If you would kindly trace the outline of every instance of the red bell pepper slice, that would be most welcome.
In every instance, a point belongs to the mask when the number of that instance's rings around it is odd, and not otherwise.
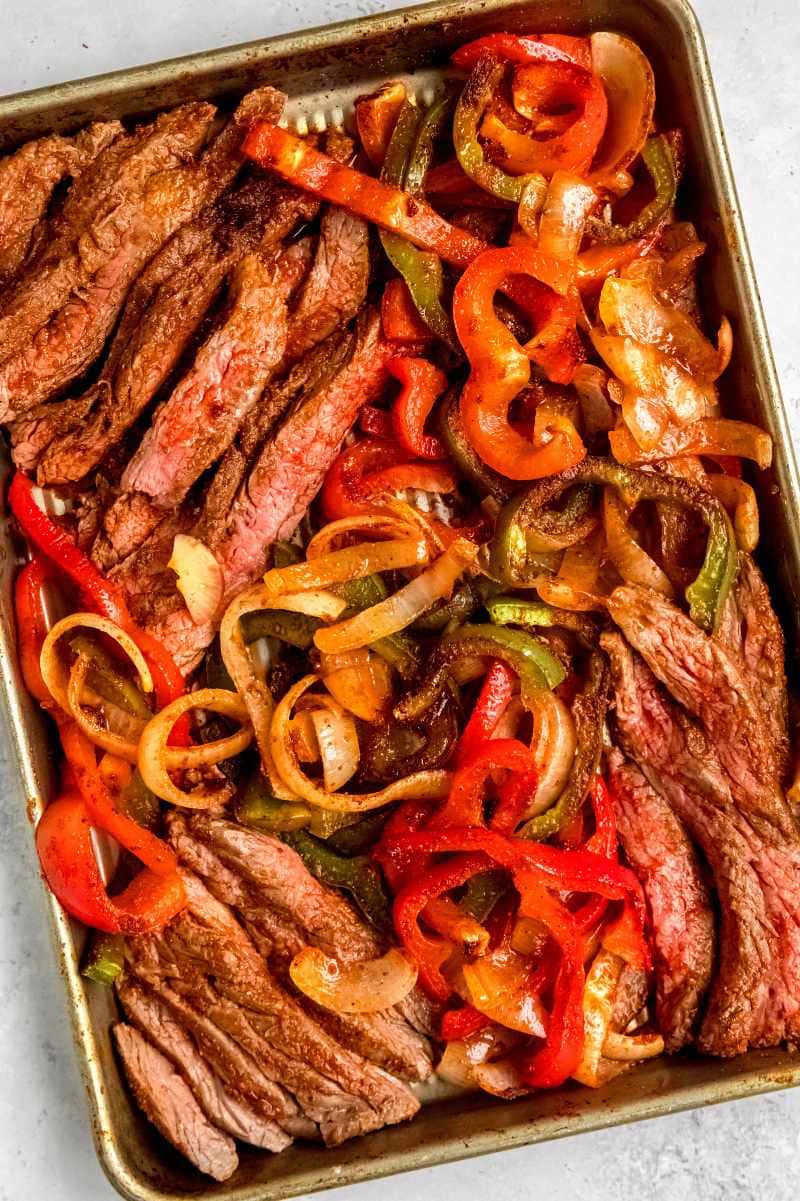
[[[298,137],[275,125],[261,121],[253,124],[244,144],[244,154],[293,184],[405,238],[422,249],[434,252],[441,258],[463,268],[486,248],[486,244],[467,232],[449,223],[418,197],[411,197],[399,189],[337,162]]]
[[[571,51],[572,46],[585,40],[577,38],[567,38],[563,35],[526,36],[507,33],[497,33],[481,37],[458,48],[451,57],[453,64],[463,70],[472,70],[482,55],[487,53],[516,64],[527,64],[534,62],[562,63],[579,61]],[[581,56],[585,58],[585,51],[581,49]]]
[[[359,425],[362,431],[369,435],[386,440],[391,440],[394,434],[391,413],[371,405],[365,405],[359,412]]]
[[[492,1024],[492,1020],[469,1004],[465,1004],[461,1008],[447,1011],[442,1015],[441,1024],[441,1038],[446,1042],[462,1040],[481,1031]]]
[[[411,875],[418,875],[429,867],[431,862],[431,855],[411,853],[406,855],[394,853],[384,854],[385,846],[394,844],[397,838],[420,829],[425,825],[431,813],[432,803],[418,800],[410,800],[401,804],[389,818],[382,830],[381,836],[372,849],[371,857],[379,863],[388,882],[393,891],[397,892]]]
[[[398,937],[418,969],[420,985],[434,998],[445,1001],[452,995],[453,989],[442,974],[442,967],[454,951],[454,944],[444,939],[431,939],[420,929],[419,918],[428,902],[462,885],[473,876],[487,869],[492,864],[486,855],[478,854],[460,855],[430,868],[407,882],[396,895],[394,906],[394,922]]]
[[[112,581],[107,580],[90,559],[71,539],[66,530],[41,509],[34,498],[32,481],[20,472],[16,472],[10,485],[8,497],[11,510],[28,540],[61,571],[76,588],[86,606],[117,624],[130,635],[140,648],[151,670],[158,706],[162,707],[186,692],[183,677],[166,648],[154,637],[138,627],[131,617],[124,595]],[[184,715],[174,726],[170,739],[171,746],[189,745],[188,715]]]
[[[486,781],[493,771],[505,769],[517,774],[527,781],[532,771],[532,757],[529,749],[522,743],[514,739],[498,739],[484,742],[460,765],[455,773],[448,798],[440,810],[433,815],[426,828],[431,829],[452,826],[470,826],[481,827],[485,825],[484,808]]]
[[[414,303],[407,285],[403,279],[395,278],[388,282],[384,290],[381,302],[381,317],[383,334],[387,341],[410,346],[418,346],[430,341],[432,337],[432,331],[422,319]]]
[[[540,254],[534,246],[516,245],[487,251],[464,272],[454,291],[453,314],[458,335],[470,363],[471,373],[460,399],[460,409],[468,439],[482,460],[511,479],[532,479],[558,473],[579,463],[587,452],[575,428],[567,426],[554,430],[550,441],[537,447],[513,427],[508,416],[512,401],[530,382],[529,348],[521,346],[511,331],[499,320],[494,309],[494,295],[516,276],[529,276],[522,286],[552,279],[553,261]],[[557,338],[548,344],[549,355],[574,334],[574,326],[559,317]],[[525,296],[534,304],[534,290],[526,288]],[[559,308],[566,298],[559,296],[551,303]],[[514,299],[523,295],[521,288],[515,288]]]
[[[41,674],[40,663],[41,648],[46,637],[48,627],[43,605],[42,592],[50,577],[50,570],[45,560],[37,554],[20,570],[15,580],[14,599],[17,639],[20,668],[25,685],[29,693],[47,709],[55,708],[55,704]]]
[[[176,870],[161,875],[144,868],[119,895],[109,898],[95,858],[90,836],[93,823],[86,803],[81,797],[65,795],[52,802],[45,811],[36,829],[36,846],[45,880],[65,910],[80,921],[103,931],[130,934],[143,934],[160,928],[185,906],[186,898],[181,877]]]
[[[616,917],[608,923],[602,933],[601,940],[603,947],[610,952],[618,955],[632,966],[648,972],[653,967],[649,944],[641,924],[631,906],[626,903]]]
[[[403,386],[392,406],[392,427],[398,443],[410,453],[424,459],[445,459],[447,452],[440,438],[424,432],[425,423],[436,401],[448,386],[447,375],[430,362],[424,358],[394,357],[387,362],[388,372]]]
[[[595,822],[595,831],[584,844],[584,849],[613,860],[617,859],[618,849],[618,840],[613,798],[602,776],[598,774],[594,778],[590,791],[590,796]],[[588,931],[595,929],[607,911],[608,905],[607,901],[600,897],[594,897],[582,905],[575,913],[576,923],[581,930]]]
[[[92,822],[108,833],[157,875],[169,875],[177,870],[177,860],[173,851],[167,844],[118,809],[111,794],[98,772],[94,746],[73,721],[62,723],[60,733],[63,749]]]
[[[515,672],[504,663],[495,659],[491,664],[483,682],[479,696],[459,741],[455,761],[456,767],[460,767],[474,755],[482,743],[491,738],[512,697],[516,678]]]
[[[492,866],[502,867],[514,873],[524,870],[530,879],[536,878],[543,886],[561,891],[595,893],[610,900],[630,900],[637,918],[644,929],[645,905],[641,885],[630,869],[591,852],[566,850],[544,843],[534,843],[526,839],[512,838],[495,831],[473,827],[447,827],[433,829],[429,827],[423,831],[402,835],[384,845],[383,854],[389,856],[417,851],[432,854],[447,853],[483,853],[493,861]]]
[[[453,471],[446,465],[410,459],[409,453],[395,442],[378,439],[360,441],[343,451],[327,472],[320,494],[322,510],[328,521],[361,513],[375,504],[381,494],[401,492],[409,488],[441,493],[452,492],[457,486],[458,482]]]

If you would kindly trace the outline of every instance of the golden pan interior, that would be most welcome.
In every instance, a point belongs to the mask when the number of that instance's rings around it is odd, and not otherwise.
[[[722,382],[727,413],[766,426],[777,442],[774,467],[757,481],[763,532],[761,559],[792,643],[797,635],[800,566],[798,474],[737,203],[702,37],[692,11],[682,0],[460,0],[412,8],[0,99],[0,149],[52,130],[68,131],[99,117],[134,117],[195,97],[226,101],[258,83],[272,82],[290,94],[292,123],[346,120],[355,96],[398,74],[412,74],[418,93],[430,88],[453,47],[492,30],[585,32],[600,28],[616,29],[635,38],[654,63],[661,118],[680,125],[687,134],[687,175],[681,193],[681,213],[695,221],[707,246],[701,281],[705,310],[712,323],[723,311],[731,318],[735,336],[735,357]],[[132,1199],[211,1197],[235,1201],[271,1201],[388,1174],[792,1086],[800,1081],[800,1058],[783,1051],[755,1052],[728,1063],[690,1056],[647,1063],[598,1092],[573,1086],[510,1103],[473,1095],[427,1105],[413,1123],[368,1136],[333,1151],[297,1144],[276,1157],[242,1148],[240,1171],[226,1184],[214,1184],[197,1175],[156,1133],[132,1103],[120,1077],[108,1038],[114,1004],[106,988],[83,985],[77,965],[82,933],[49,898],[54,939],[66,986],[99,1156],[113,1186]],[[7,718],[32,819],[36,819],[51,791],[53,750],[40,716],[22,690],[15,657],[11,593],[15,557],[5,522],[0,533],[0,666]]]

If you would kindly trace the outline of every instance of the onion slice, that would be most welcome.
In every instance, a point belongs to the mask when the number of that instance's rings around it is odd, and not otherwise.
[[[587,975],[583,992],[584,1042],[580,1062],[572,1077],[590,1087],[598,1087],[609,1079],[610,1075],[603,1063],[603,1049],[612,1023],[614,999],[624,963],[620,957],[610,952],[602,950],[597,954]]]
[[[392,679],[390,665],[378,655],[363,647],[356,650],[335,655],[320,654],[320,672],[327,689],[340,704],[361,719],[372,723],[380,720],[387,711],[392,698]]]
[[[608,102],[606,130],[594,160],[591,179],[602,187],[607,177],[611,180],[630,165],[643,147],[652,123],[655,103],[655,82],[652,67],[640,48],[630,39],[617,33],[602,31],[593,34],[590,39],[592,67],[603,83]]]
[[[586,219],[596,199],[595,191],[582,177],[560,170],[554,173],[549,185],[539,225],[538,240],[538,249],[553,259],[564,269],[554,273],[553,289],[565,295],[574,284],[575,274],[577,270],[577,255],[582,240]]]
[[[360,757],[360,750],[354,718],[333,700],[327,700],[326,706],[310,711],[310,718],[316,734],[323,771],[324,787],[326,792],[333,792],[342,787],[356,772]]]
[[[171,557],[167,566],[177,574],[176,587],[183,597],[188,611],[194,623],[200,625],[213,621],[223,599],[224,583],[222,570],[213,553],[202,541],[190,535],[180,533],[175,535]]]
[[[628,523],[628,516],[625,504],[611,487],[604,490],[604,521],[608,555],[625,583],[635,584],[652,589],[671,600],[674,596],[674,589],[666,574],[636,541]]]
[[[81,653],[71,667],[67,692],[67,710],[87,736],[93,743],[112,755],[129,763],[137,763],[137,743],[103,726],[97,718],[83,708],[84,691],[87,675],[91,665],[90,657]],[[146,727],[143,720],[129,719],[140,733]]]
[[[532,968],[531,961],[511,951],[499,950],[462,965],[462,972],[469,994],[470,1003],[479,1011],[506,1028],[540,1038],[545,1038],[547,1016],[540,999],[530,987]]]
[[[573,719],[564,702],[552,692],[545,690],[538,699],[533,715],[534,725],[531,746],[538,783],[533,800],[521,817],[524,821],[546,810],[563,791],[573,764],[577,742]]]
[[[328,793],[303,772],[296,753],[292,737],[291,724],[292,710],[302,696],[320,680],[316,674],[309,674],[290,688],[275,708],[271,724],[270,739],[271,760],[283,786],[294,797],[299,797],[325,810],[343,813],[365,812],[400,799],[441,799],[448,795],[452,773],[443,770],[418,772],[392,783],[380,791],[362,794],[335,792]]]
[[[363,543],[330,552],[315,559],[268,571],[264,577],[264,586],[270,596],[322,588],[390,570],[398,570],[427,564],[430,557],[427,544],[421,539],[406,538],[380,542]]]
[[[759,514],[757,501],[753,488],[744,480],[723,474],[714,474],[707,477],[705,484],[732,516],[737,543],[741,550],[751,552],[756,549],[759,539]]]
[[[294,956],[289,969],[291,979],[298,990],[326,1009],[345,1014],[367,1014],[386,1010],[401,1002],[415,986],[418,971],[398,949],[392,948],[378,959],[356,962],[344,967],[317,948],[308,946]]]
[[[391,514],[375,510],[339,519],[328,523],[313,536],[306,548],[306,560],[312,561],[331,551],[339,538],[348,535],[364,533],[390,538],[403,539],[413,537],[419,532],[417,524]]]
[[[450,596],[455,583],[462,573],[476,562],[478,547],[467,539],[458,536],[451,545],[432,565],[390,597],[336,625],[318,630],[315,635],[315,644],[319,650],[328,653],[352,650],[369,644],[405,628],[425,612],[439,599]]]
[[[238,692],[246,705],[265,772],[276,797],[281,800],[295,800],[295,794],[289,790],[275,769],[270,751],[270,730],[274,708],[274,700],[266,683],[259,678],[242,632],[240,621],[245,614],[269,608],[298,612],[328,620],[335,620],[346,607],[346,601],[330,592],[318,591],[294,595],[285,595],[277,599],[268,593],[263,583],[247,589],[231,602],[224,614],[220,628],[220,648],[224,664]]]
[[[628,1062],[642,1060],[656,1057],[664,1052],[665,1047],[663,1037],[656,1032],[649,1031],[628,1035],[609,1030],[603,1045],[602,1053],[604,1057],[611,1060]]]
[[[158,713],[147,724],[139,740],[137,763],[144,783],[157,796],[178,806],[193,809],[205,809],[225,803],[233,793],[233,788],[229,783],[218,789],[200,789],[189,794],[178,787],[170,777],[169,771],[214,765],[241,752],[251,743],[253,735],[246,707],[237,693],[222,689],[206,688],[177,698]],[[187,748],[168,748],[167,743],[175,722],[185,713],[194,708],[202,708],[246,723],[237,733],[214,742]]]
[[[62,637],[72,629],[81,627],[94,629],[106,635],[119,645],[134,665],[142,691],[150,694],[153,690],[152,677],[143,654],[130,636],[110,619],[91,612],[77,612],[68,615],[56,623],[49,631],[43,643],[40,656],[40,669],[45,683],[55,700],[65,712],[70,713],[68,690],[69,673],[57,652],[56,645]]]

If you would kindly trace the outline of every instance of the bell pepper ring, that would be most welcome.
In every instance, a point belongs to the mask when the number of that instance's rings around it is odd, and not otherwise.
[[[534,247],[516,246],[488,251],[464,272],[454,292],[454,316],[457,332],[471,366],[471,373],[461,395],[460,410],[469,441],[480,456],[491,468],[511,479],[533,479],[558,473],[580,462],[587,452],[576,430],[570,434],[561,429],[555,431],[549,441],[537,447],[511,426],[508,409],[514,399],[530,380],[530,359],[527,350],[498,318],[493,307],[494,297],[511,276],[523,274],[538,282],[548,274],[549,265]],[[569,334],[569,326],[561,336]]]

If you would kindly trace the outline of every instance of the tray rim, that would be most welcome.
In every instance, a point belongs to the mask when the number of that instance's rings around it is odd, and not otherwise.
[[[713,1104],[745,1098],[800,1085],[800,1060],[787,1052],[750,1053],[748,1061],[762,1059],[766,1066],[743,1067],[735,1076],[715,1086],[699,1081],[654,1096],[644,1103],[634,1097],[613,1108],[536,1119],[500,1133],[488,1129],[467,1143],[456,1134],[440,1141],[429,1154],[400,1150],[382,1158],[362,1158],[331,1179],[308,1180],[301,1175],[280,1194],[272,1185],[210,1186],[200,1192],[157,1188],[140,1176],[120,1151],[113,1134],[107,1084],[74,950],[73,924],[40,878],[50,917],[50,930],[65,991],[79,1068],[86,1091],[97,1158],[111,1186],[132,1201],[162,1201],[209,1195],[240,1201],[293,1196],[503,1150],[548,1141]],[[397,30],[429,26],[433,18],[446,22],[448,12],[457,15],[464,9],[459,0],[433,0],[423,3],[156,61],[0,96],[0,127],[22,114],[43,114],[59,105],[91,104],[102,90],[104,96],[123,95],[139,86],[153,87],[169,83],[177,71],[194,79],[236,70],[255,58],[261,61],[349,44],[356,33],[387,34]],[[782,482],[797,503],[800,493],[800,474],[742,217],[701,24],[688,0],[643,0],[650,8],[676,22],[687,45],[699,91],[699,105],[716,149],[708,163],[727,208],[723,215],[735,279],[747,306],[746,318],[752,332],[754,367],[763,382],[775,432],[781,441],[786,468]],[[13,623],[0,622],[0,678],[6,722],[31,817],[39,816],[44,803],[29,751],[26,710],[30,708],[18,670]],[[518,0],[482,0],[473,7],[501,12],[518,4]]]

